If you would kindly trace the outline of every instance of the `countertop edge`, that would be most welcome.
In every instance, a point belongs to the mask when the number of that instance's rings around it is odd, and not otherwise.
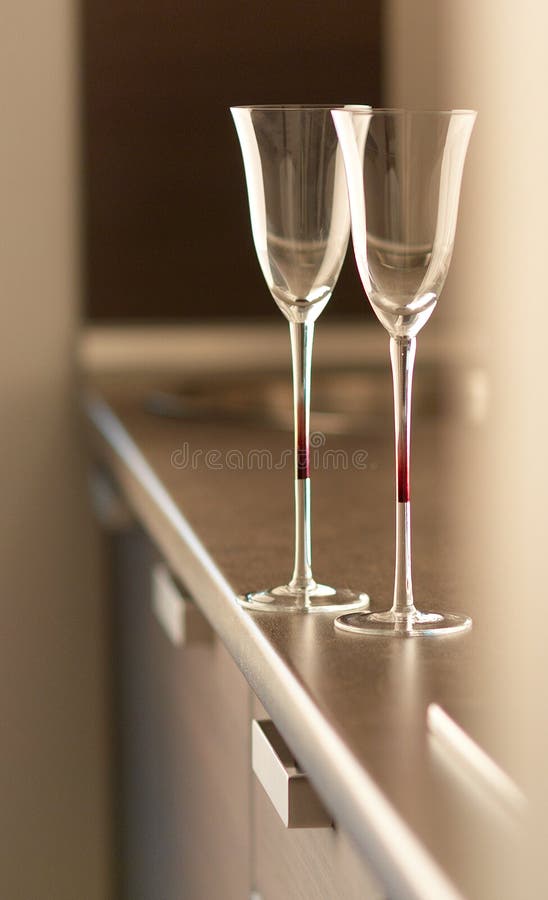
[[[350,750],[323,716],[304,686],[265,638],[249,613],[234,601],[234,592],[109,405],[95,392],[85,397],[85,412],[100,442],[101,455],[105,457],[130,507],[153,538],[178,577],[187,585],[199,607],[278,726],[335,819],[352,837],[389,892],[405,900],[462,900],[462,896],[389,802]]]

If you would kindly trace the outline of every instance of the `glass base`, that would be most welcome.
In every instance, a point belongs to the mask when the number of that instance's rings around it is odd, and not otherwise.
[[[372,613],[364,612],[353,613],[338,617],[335,621],[335,626],[341,630],[360,634],[397,636],[404,637],[426,636],[440,634],[449,634],[464,631],[471,627],[472,621],[469,617],[451,614],[423,613],[415,610],[409,614],[397,614],[390,610],[385,612]]]
[[[367,594],[354,592],[347,589],[335,589],[326,585],[316,584],[312,589],[299,589],[289,585],[285,585],[262,591],[245,594],[238,597],[238,601],[243,607],[258,610],[264,610],[293,612],[337,611],[367,607],[369,603],[369,598]]]

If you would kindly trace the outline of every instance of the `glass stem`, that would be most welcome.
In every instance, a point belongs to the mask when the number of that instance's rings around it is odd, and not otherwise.
[[[314,322],[289,322],[290,329],[293,377],[294,425],[295,502],[295,554],[294,569],[290,585],[292,589],[305,591],[314,589],[316,585],[312,577],[311,560],[310,505],[310,398],[311,364],[314,328]]]
[[[396,554],[394,595],[392,612],[395,616],[405,618],[416,613],[413,598],[411,564],[411,519],[410,496],[410,439],[412,382],[416,348],[416,338],[390,337],[390,354],[393,380],[394,402],[396,475]]]

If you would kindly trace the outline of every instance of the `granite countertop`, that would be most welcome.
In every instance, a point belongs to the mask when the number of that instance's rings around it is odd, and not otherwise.
[[[472,567],[465,564],[474,533],[461,475],[482,465],[483,430],[478,418],[457,410],[419,415],[414,423],[412,471],[414,579],[417,606],[472,614],[475,625],[470,633],[439,638],[393,639],[336,632],[332,613],[297,614],[244,611],[235,601],[236,594],[284,582],[292,567],[292,473],[289,432],[256,422],[162,418],[146,410],[151,391],[174,384],[174,377],[137,378],[121,365],[113,376],[102,364],[88,367],[87,411],[95,455],[105,462],[133,510],[217,632],[338,822],[349,832],[394,898],[487,897],[492,867],[502,870],[514,827],[513,818],[428,734],[426,714],[429,703],[437,702],[496,757],[496,741],[485,722],[488,694],[481,689],[481,654],[488,633],[487,606]],[[374,609],[390,606],[393,576],[393,463],[391,409],[387,408],[385,421],[365,421],[350,434],[323,433],[312,461],[313,569],[318,580],[368,592]],[[177,377],[184,377],[184,359]]]

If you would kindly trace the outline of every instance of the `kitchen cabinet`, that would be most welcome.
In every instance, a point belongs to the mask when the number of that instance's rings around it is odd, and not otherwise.
[[[124,900],[243,900],[255,895],[265,900],[379,900],[384,896],[366,865],[343,832],[331,825],[323,828],[286,828],[251,768],[251,721],[268,716],[216,634],[207,626],[187,643],[176,643],[177,636],[154,607],[154,572],[161,556],[144,532],[136,526],[114,537],[114,647],[116,659],[120,867],[120,892]]]
[[[255,776],[252,786],[253,882],[262,900],[339,900],[383,900],[386,896],[367,864],[354,848],[346,834],[334,822],[326,827],[306,828],[286,828],[259,780]],[[264,719],[268,715],[255,696],[252,709],[254,720]]]
[[[143,532],[136,529],[117,538],[115,560],[118,612],[116,617],[115,642],[118,678],[120,824],[122,847],[121,893],[128,900],[198,900],[215,897],[238,900],[249,895],[250,835],[248,824],[250,800],[249,745],[249,688],[220,641],[214,635],[187,646],[175,645],[153,613],[151,571],[159,556]]]
[[[181,446],[229,459],[235,448],[269,447],[281,454],[288,438],[282,430],[222,421],[180,420],[149,414],[150,384],[118,375],[115,379],[97,375],[86,407],[95,464],[104,467],[138,526],[129,527],[118,510],[112,609],[117,613],[113,651],[117,666],[121,896],[133,900],[199,900],[203,897],[326,898],[330,900],[389,897],[393,900],[487,900],[489,889],[512,857],[519,821],[508,815],[496,791],[473,773],[454,745],[448,753],[428,726],[428,710],[436,703],[473,738],[489,711],[483,677],[482,653],[489,626],[487,597],[471,591],[467,573],[456,572],[450,528],[441,515],[439,490],[424,490],[440,476],[446,484],[452,456],[433,472],[425,445],[454,448],[462,429],[459,418],[425,419],[417,435],[422,514],[417,526],[416,577],[451,610],[475,609],[473,631],[446,641],[363,641],[333,629],[332,615],[250,613],[235,602],[235,596],[255,584],[274,583],[291,551],[287,504],[280,502],[286,473],[279,471],[175,465]],[[390,466],[372,467],[392,451],[389,431],[368,438],[372,464],[366,473],[350,470],[316,472],[315,557],[334,582],[366,587],[379,606],[390,593],[393,549]],[[284,767],[288,779],[304,773],[335,826],[287,831],[253,773],[258,716],[266,738],[274,725],[296,764]],[[161,603],[150,588],[159,563],[193,600],[186,644],[168,590]],[[360,434],[340,437],[347,454],[363,446]],[[497,750],[496,734],[483,726],[485,744]],[[366,481],[368,503],[354,503]],[[196,625],[213,624],[206,636]]]

